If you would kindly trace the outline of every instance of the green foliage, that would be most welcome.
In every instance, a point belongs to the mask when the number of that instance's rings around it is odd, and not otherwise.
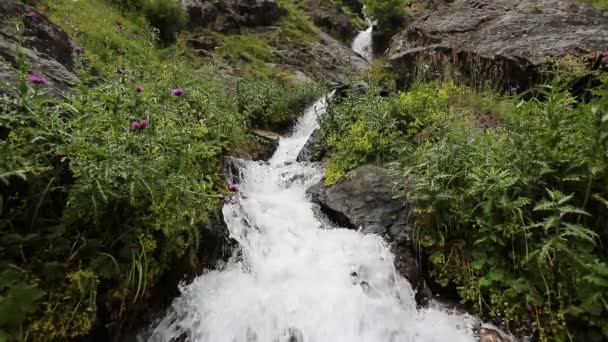
[[[604,77],[602,86],[596,89],[596,97],[588,103],[577,103],[567,90],[567,85],[559,82],[541,87],[541,97],[527,100],[504,98],[447,83],[441,84],[417,84],[411,90],[384,98],[369,94],[365,99],[349,97],[331,108],[321,127],[327,131],[326,140],[334,151],[327,167],[326,182],[332,183],[350,169],[364,163],[389,162],[403,174],[399,187],[415,213],[415,238],[429,257],[431,276],[441,286],[456,286],[462,298],[482,315],[508,324],[512,330],[526,329],[525,321],[538,328],[543,340],[573,340],[600,341],[608,338],[608,271],[607,255],[599,243],[607,238],[608,192],[608,82]]]
[[[258,64],[257,67],[263,67],[263,64],[273,60],[273,55],[266,41],[254,35],[242,34],[244,35],[237,35],[223,36],[223,41],[219,51],[220,56],[231,62],[245,61],[254,64]]]
[[[259,78],[257,79],[245,80],[239,83],[237,92],[238,104],[240,111],[246,113],[250,121],[251,126],[261,128],[271,129],[284,127],[295,120],[300,113],[309,105],[320,96],[323,89],[314,84],[281,84],[276,81],[269,78]]]
[[[75,35],[84,48],[91,63],[79,63],[82,83],[60,98],[46,97],[46,88],[29,86],[25,81],[29,67],[24,63],[19,87],[20,99],[0,98],[0,277],[0,339],[48,341],[65,340],[85,335],[98,323],[98,303],[104,303],[104,310],[120,325],[135,307],[140,306],[164,274],[196,253],[203,237],[200,227],[207,223],[209,212],[221,206],[220,195],[226,190],[221,170],[222,157],[247,144],[246,132],[253,123],[263,126],[281,124],[293,119],[321,90],[313,85],[298,86],[277,78],[252,79],[242,83],[238,97],[213,68],[198,68],[188,62],[188,52],[178,44],[161,49],[157,45],[157,37],[144,18],[136,15],[127,18],[103,0],[80,1],[58,0],[49,3],[51,17]],[[237,36],[229,38],[223,53],[235,51],[254,60],[267,60],[271,58],[263,40]],[[148,119],[148,127],[135,129],[130,124]],[[185,88],[184,96],[172,96],[171,89]],[[100,72],[104,75],[103,83],[95,77]],[[144,91],[135,91],[138,84]]]
[[[406,6],[412,2],[412,0],[364,0],[365,8],[364,10],[366,15],[373,20],[377,20],[380,26],[390,26],[400,22],[406,13]]]
[[[289,0],[278,0],[279,5],[288,11],[288,15],[284,18],[280,20],[278,24],[280,28],[277,33],[273,34],[268,38],[271,45],[282,49],[289,47],[295,48],[304,46],[311,42],[317,41],[319,30],[312,22],[307,15],[302,9],[295,5],[293,1]]]
[[[151,25],[158,29],[160,38],[165,41],[174,41],[174,34],[178,32],[186,26],[186,16],[181,6],[181,2],[177,0],[106,0],[128,13],[142,13]]]
[[[148,0],[144,2],[143,13],[150,23],[152,25],[159,30],[159,35],[162,40],[166,41],[170,41],[174,40],[174,35],[186,26],[186,16],[181,6],[181,1],[175,0]]]
[[[608,0],[586,0],[586,2],[587,2],[594,7],[598,8],[599,9],[604,10],[608,9]]]

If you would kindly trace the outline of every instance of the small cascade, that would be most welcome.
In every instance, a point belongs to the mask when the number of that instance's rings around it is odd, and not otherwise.
[[[394,257],[385,241],[378,235],[363,235],[357,231],[326,226],[315,216],[312,204],[307,197],[306,190],[322,178],[323,170],[319,164],[296,162],[297,154],[318,124],[316,118],[326,110],[326,99],[322,98],[305,112],[291,136],[281,139],[279,148],[269,162],[239,161],[236,165],[241,173],[240,193],[222,209],[231,236],[240,244],[240,249],[226,267],[202,275],[189,284],[181,287],[181,296],[175,300],[170,310],[142,339],[151,342],[181,341],[198,342],[474,342],[475,338],[472,330],[475,320],[467,315],[462,315],[438,308],[417,309],[412,286],[396,272],[393,262]]]
[[[368,20],[366,20],[369,26],[366,30],[360,31],[353,41],[351,49],[360,55],[369,62],[373,59],[373,30],[374,26],[373,23]]]

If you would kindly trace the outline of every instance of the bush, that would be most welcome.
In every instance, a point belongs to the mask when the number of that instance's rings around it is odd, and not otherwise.
[[[160,38],[164,41],[172,41],[176,38],[174,35],[186,26],[187,20],[186,16],[178,0],[145,0],[143,8],[143,13],[150,23],[152,25],[158,29]]]
[[[243,112],[247,114],[251,126],[261,128],[275,130],[281,130],[291,124],[304,109],[315,101],[322,93],[322,88],[314,84],[281,84],[274,80],[269,78],[259,78],[244,81],[240,83],[237,92],[239,108]]]
[[[606,229],[608,213],[608,78],[604,80],[593,101],[583,104],[577,103],[562,82],[544,86],[540,100],[535,98],[525,101],[476,91],[450,83],[438,84],[417,84],[409,91],[383,98],[372,94],[365,98],[351,97],[332,107],[321,124],[328,143],[334,150],[328,165],[326,183],[333,183],[348,170],[365,163],[390,163],[403,176],[399,181],[399,188],[415,214],[415,238],[428,257],[432,279],[442,286],[456,287],[462,299],[484,317],[504,323],[513,330],[529,329],[528,323],[539,331],[542,340],[570,340],[602,341],[608,337],[608,262],[608,256],[600,244],[608,237]]]
[[[364,0],[365,7],[364,10],[366,15],[373,20],[376,20],[381,27],[388,27],[396,25],[400,26],[401,23],[406,13],[406,6],[413,1],[410,0]]]
[[[106,0],[119,8],[126,13],[139,13],[143,14],[150,24],[159,30],[159,37],[166,42],[174,41],[174,34],[186,27],[187,19],[179,0]]]

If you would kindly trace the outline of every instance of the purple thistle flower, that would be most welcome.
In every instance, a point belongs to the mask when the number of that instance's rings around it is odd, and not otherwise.
[[[508,90],[508,92],[512,94],[516,94],[519,90],[520,88],[519,86],[515,84],[516,85],[509,85]]]
[[[142,129],[147,128],[149,125],[149,121],[148,119],[144,119],[139,121],[139,128]]]
[[[122,68],[117,68],[116,71],[117,74],[121,75],[125,74],[125,70]]]
[[[236,193],[240,192],[240,188],[238,184],[233,183],[229,185],[229,189],[231,192],[235,192]]]
[[[139,85],[135,87],[135,91],[139,93],[143,92],[144,91],[144,87],[140,85]]]
[[[39,19],[40,15],[39,13],[33,10],[32,10],[25,14],[25,18],[26,17],[34,21],[37,21],[35,20]]]
[[[49,82],[48,81],[44,76],[37,74],[36,74],[33,73],[29,75],[27,79],[28,83],[32,84],[33,85],[48,85]]]
[[[601,63],[606,64],[608,64],[608,55],[606,55],[602,57],[601,62]]]
[[[78,46],[74,48],[73,51],[73,52],[77,54],[81,54],[84,53],[84,48]]]
[[[141,125],[140,122],[136,121],[132,121],[130,125],[131,129],[135,130],[139,129]]]
[[[176,88],[171,91],[172,95],[177,96],[181,96],[185,94],[185,90],[182,88]]]

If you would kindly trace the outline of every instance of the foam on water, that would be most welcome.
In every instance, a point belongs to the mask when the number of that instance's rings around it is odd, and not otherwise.
[[[224,269],[207,273],[182,288],[182,294],[173,304],[166,316],[154,327],[149,341],[254,342],[374,342],[436,341],[465,342],[476,340],[471,330],[473,318],[431,308],[417,310],[411,285],[396,273],[388,246],[379,236],[367,235],[351,230],[323,226],[313,213],[313,206],[306,195],[306,190],[322,178],[322,168],[316,164],[295,162],[298,153],[317,125],[316,117],[324,112],[326,100],[322,98],[305,113],[291,136],[281,139],[279,148],[269,163],[239,161],[242,174],[241,192],[235,200],[225,205],[223,212],[231,235],[240,243],[241,251]]]
[[[365,31],[360,31],[353,41],[351,49],[360,55],[369,62],[373,59],[373,47],[372,43],[373,33],[373,27],[372,23],[368,21],[369,26]]]

